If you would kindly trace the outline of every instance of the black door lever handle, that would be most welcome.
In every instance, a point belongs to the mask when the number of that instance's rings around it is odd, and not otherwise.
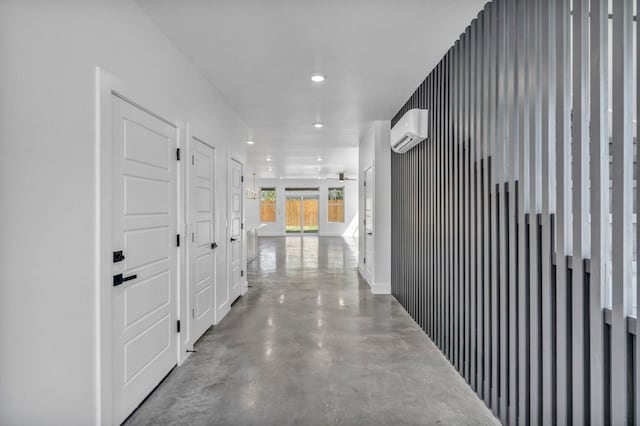
[[[216,242],[212,242],[214,243],[211,243],[211,249],[216,249],[218,246]]]
[[[230,240],[232,242],[238,241],[237,240],[237,239],[232,237]]]
[[[113,286],[117,286],[123,284],[124,282],[132,280],[137,278],[137,274],[132,275],[124,278],[122,274],[118,274],[113,276]]]

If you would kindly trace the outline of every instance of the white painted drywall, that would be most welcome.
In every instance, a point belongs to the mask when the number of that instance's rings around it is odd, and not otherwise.
[[[285,235],[285,188],[319,188],[319,236],[332,236],[343,235],[351,237],[357,235],[358,201],[358,181],[350,180],[342,182],[336,180],[300,179],[256,179],[256,187],[276,188],[276,203],[277,221],[270,223],[265,223],[266,226],[258,230],[258,235],[265,236],[280,236]],[[328,188],[345,187],[345,223],[328,222]],[[246,200],[246,219],[248,224],[260,224],[260,204],[258,200]],[[247,187],[251,187],[253,182],[245,180]]]
[[[99,423],[96,343],[95,222],[95,67],[101,67],[154,102],[162,103],[170,120],[190,123],[193,134],[215,145],[217,149],[217,200],[219,206],[226,206],[227,157],[231,154],[244,160],[246,129],[240,118],[192,65],[168,40],[136,5],[128,0],[6,1],[0,2],[0,367],[0,424],[46,424],[89,425]],[[217,282],[226,282],[226,249],[223,240],[218,254]],[[218,235],[225,235],[225,212],[217,223]]]
[[[363,184],[359,184],[359,204],[360,208],[359,221],[360,226],[359,249],[359,268],[361,275],[367,279],[372,291],[377,294],[390,294],[391,290],[391,152],[389,143],[390,133],[390,121],[373,121],[361,134],[359,147],[360,183],[364,178],[364,170],[373,166],[373,182],[367,182],[367,185],[373,185],[373,229],[373,248],[374,254],[373,277],[366,277],[363,261],[365,247],[364,222],[364,200],[365,194]]]

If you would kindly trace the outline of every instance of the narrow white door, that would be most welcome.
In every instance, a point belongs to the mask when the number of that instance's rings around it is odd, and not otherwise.
[[[242,294],[243,277],[242,258],[242,207],[243,202],[242,197],[242,182],[243,168],[242,164],[235,160],[231,160],[229,186],[230,184],[230,204],[229,221],[230,225],[229,230],[230,240],[229,245],[230,277],[230,300],[232,301]]]
[[[214,237],[215,224],[215,199],[214,195],[215,181],[215,152],[214,148],[193,137],[191,144],[191,208],[193,213],[190,255],[190,292],[193,341],[199,339],[202,335],[214,322],[215,251],[217,244]]]
[[[113,282],[112,287],[112,362],[113,422],[119,424],[132,412],[176,364],[176,281],[177,277],[176,216],[176,149],[177,145],[176,128],[125,101],[113,96],[112,217]]]
[[[374,252],[373,244],[374,242],[374,228],[373,205],[373,189],[372,168],[370,167],[364,171],[364,178],[363,183],[365,191],[364,210],[365,249],[364,257],[365,273],[370,285],[375,285],[372,281],[373,277],[372,271]]]

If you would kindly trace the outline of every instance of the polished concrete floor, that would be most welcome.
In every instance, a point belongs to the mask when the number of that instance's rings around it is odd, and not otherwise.
[[[251,286],[248,293],[237,301],[228,315],[219,325],[207,332],[197,345],[197,352],[168,377],[127,422],[131,425],[348,425],[499,424],[493,416],[400,305],[391,296],[371,296],[367,284],[357,276],[357,240],[328,237],[290,237],[259,238],[259,256],[250,266],[248,278]]]

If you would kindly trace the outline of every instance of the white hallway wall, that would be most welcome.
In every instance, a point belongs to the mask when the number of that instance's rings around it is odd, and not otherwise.
[[[194,134],[217,147],[217,203],[226,208],[227,155],[233,155],[244,161],[246,129],[240,118],[191,64],[131,0],[60,0],[3,0],[0,6],[0,210],[0,424],[50,424],[87,425],[99,423],[96,345],[95,212],[96,199],[95,162],[95,66],[103,68],[155,104],[162,105],[168,119],[191,125]],[[226,239],[219,238],[222,248],[218,250],[217,281],[226,283]],[[216,223],[218,235],[226,235],[224,210]]]
[[[268,236],[278,236],[285,235],[285,188],[310,188],[319,187],[319,236],[332,236],[341,235],[350,236],[357,235],[358,199],[358,182],[349,180],[342,182],[335,180],[298,179],[256,179],[256,187],[276,188],[276,200],[277,222],[268,223],[258,231],[259,235]],[[334,223],[328,222],[328,191],[329,187],[345,187],[345,223]],[[246,200],[246,219],[248,224],[260,224],[260,204],[258,200]],[[251,179],[245,179],[246,187],[252,187]]]
[[[390,294],[391,290],[391,160],[390,137],[390,121],[373,121],[360,136],[359,151],[359,180],[363,182],[365,169],[373,166],[373,182],[367,182],[367,185],[373,185],[373,222],[374,256],[373,277],[366,277],[363,261],[365,251],[364,210],[364,186],[360,183],[359,203],[360,207],[359,222],[360,226],[359,249],[359,271],[367,279],[373,293]]]

